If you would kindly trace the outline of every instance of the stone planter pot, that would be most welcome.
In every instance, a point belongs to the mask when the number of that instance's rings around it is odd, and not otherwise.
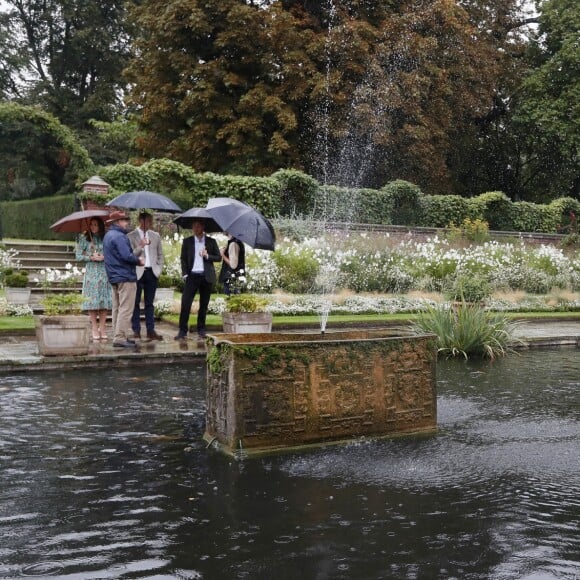
[[[260,333],[270,333],[272,328],[272,314],[268,312],[242,312],[238,313],[226,312],[222,314],[223,328],[224,333],[241,333],[245,334]]]
[[[84,315],[70,315],[50,316],[40,316],[36,318],[36,334],[38,342],[39,353],[44,356],[55,356],[84,355],[88,354],[90,345],[91,327],[89,318]]]
[[[29,303],[31,294],[31,289],[26,287],[25,288],[17,287],[5,287],[5,293],[6,299],[10,304],[24,305]]]
[[[157,288],[155,296],[155,302],[168,302],[172,303],[174,298],[174,292],[173,288]]]
[[[436,390],[436,337],[430,334],[416,335],[405,329],[335,331],[322,333],[213,334],[209,337],[207,361],[207,407],[205,440],[227,453],[255,453],[367,437],[380,437],[411,433],[435,432],[437,419]]]

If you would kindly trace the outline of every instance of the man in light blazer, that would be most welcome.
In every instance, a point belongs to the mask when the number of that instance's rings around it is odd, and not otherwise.
[[[183,240],[181,252],[181,262],[182,274],[185,284],[182,296],[179,323],[179,331],[175,339],[182,340],[187,338],[189,317],[194,298],[199,289],[200,300],[197,318],[197,331],[199,338],[204,338],[206,334],[206,317],[212,289],[216,281],[214,262],[220,262],[222,258],[216,241],[205,234],[205,223],[201,220],[194,220],[192,224],[193,235]]]
[[[136,270],[138,281],[134,309],[131,322],[135,339],[141,339],[141,312],[140,307],[141,297],[143,293],[146,332],[148,340],[163,340],[162,336],[155,331],[154,302],[159,277],[163,269],[164,257],[161,238],[159,234],[152,230],[153,216],[143,211],[139,216],[139,226],[127,235],[135,254],[144,256],[144,266],[138,266]]]

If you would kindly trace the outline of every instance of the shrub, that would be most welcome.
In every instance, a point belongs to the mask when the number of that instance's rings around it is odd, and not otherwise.
[[[14,271],[10,269],[5,272],[4,281],[6,287],[19,288],[26,288],[28,285],[28,271],[23,270]]]
[[[302,294],[311,291],[314,286],[319,269],[319,264],[309,251],[284,252],[280,251],[275,251],[273,257],[278,269],[278,287],[290,293]]]
[[[44,314],[49,316],[66,315],[73,315],[81,313],[81,307],[84,301],[84,297],[80,294],[63,293],[57,294],[47,294],[41,301],[44,310]]]
[[[390,215],[392,224],[413,226],[422,223],[422,217],[423,205],[421,201],[423,195],[419,187],[409,182],[402,180],[396,180],[385,185],[382,190],[388,197],[391,208]]]
[[[423,197],[422,201],[423,211],[423,219],[421,225],[431,227],[437,227],[442,228],[451,223],[456,224],[462,223],[468,216],[468,199],[455,195],[430,195]]]
[[[225,311],[234,313],[249,312],[265,312],[269,300],[254,294],[234,294],[226,298],[225,305]]]
[[[483,216],[470,216],[475,218],[479,217],[487,222],[492,230],[514,230],[511,218],[511,200],[502,192],[498,191],[482,193],[471,201],[482,205],[478,206],[482,209]]]
[[[280,213],[284,216],[307,215],[311,213],[314,207],[314,202],[319,186],[318,182],[312,177],[300,171],[291,169],[280,169],[270,176],[279,183],[281,188],[281,194]]]
[[[483,301],[491,295],[491,287],[486,278],[480,275],[474,274],[464,274],[456,277],[452,284],[449,294],[450,299],[457,301],[474,303]]]

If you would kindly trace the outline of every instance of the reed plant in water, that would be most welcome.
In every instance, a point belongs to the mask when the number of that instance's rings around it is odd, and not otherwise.
[[[519,340],[514,337],[514,331],[517,323],[509,320],[506,315],[487,311],[480,306],[463,302],[452,308],[445,305],[435,306],[419,314],[413,325],[415,331],[432,333],[436,335],[439,354],[448,358],[462,356],[467,359],[471,356],[478,356],[491,359],[506,355],[514,350],[510,347]]]

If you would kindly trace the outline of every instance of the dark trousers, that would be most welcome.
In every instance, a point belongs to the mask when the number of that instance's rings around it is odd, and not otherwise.
[[[154,332],[154,302],[158,281],[150,268],[145,269],[142,277],[137,283],[137,287],[135,305],[131,321],[133,333],[140,333],[141,326],[140,319],[140,307],[141,297],[143,293],[146,332],[150,333]]]
[[[192,305],[197,291],[199,291],[200,299],[199,309],[197,317],[197,331],[199,332],[206,329],[206,317],[212,289],[212,284],[207,282],[204,274],[190,274],[186,279],[181,301],[181,306],[179,322],[179,335],[186,335],[188,331],[188,323]]]

